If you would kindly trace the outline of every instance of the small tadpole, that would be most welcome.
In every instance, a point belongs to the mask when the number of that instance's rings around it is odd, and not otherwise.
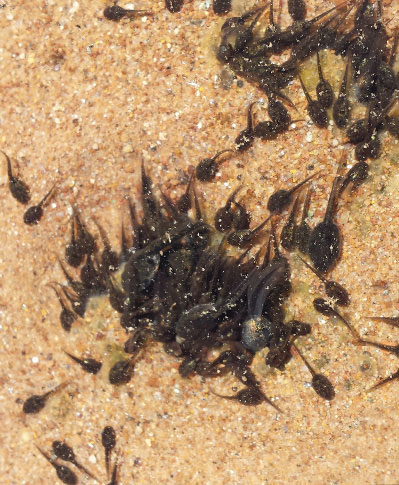
[[[323,282],[325,287],[325,291],[328,297],[334,299],[338,305],[343,306],[348,306],[350,302],[349,292],[340,284],[332,280],[328,280],[318,271],[310,265],[303,259],[298,255],[298,257],[319,279]]]
[[[353,184],[352,185],[351,191],[355,191],[368,177],[369,173],[369,165],[364,161],[359,161],[348,171],[343,180],[338,191],[338,197],[340,197],[349,184]]]
[[[350,59],[351,56],[348,56],[347,62],[343,79],[341,85],[339,94],[333,106],[333,119],[336,125],[341,129],[346,128],[349,122],[351,111],[351,105],[347,95],[347,87]]]
[[[307,111],[309,116],[315,125],[319,128],[326,128],[328,125],[328,117],[326,109],[320,102],[319,100],[313,100],[309,94],[304,84],[300,75],[298,74],[299,79],[304,93],[306,97],[308,103],[307,107]]]
[[[64,350],[64,353],[74,361],[80,365],[85,372],[93,374],[97,374],[100,370],[102,366],[102,363],[97,361],[94,359],[90,358],[86,358],[82,359],[75,356]]]
[[[69,244],[65,248],[65,259],[68,265],[77,268],[82,264],[84,257],[85,253],[81,245],[78,240],[78,233],[76,220],[75,213],[72,218],[71,236],[71,240]]]
[[[306,5],[305,0],[288,0],[288,11],[294,22],[297,22],[304,21],[306,16]]]
[[[64,442],[56,440],[52,444],[52,450],[55,455],[62,460],[69,462],[76,466],[80,470],[90,477],[97,481],[98,481],[96,477],[82,465],[76,460],[75,454],[72,448]]]
[[[295,348],[295,349],[305,364],[312,376],[312,386],[315,392],[321,397],[326,400],[330,400],[334,399],[335,395],[335,391],[333,386],[329,379],[322,374],[316,373],[302,353],[293,341],[291,345]]]
[[[232,4],[232,0],[213,0],[213,10],[215,14],[220,15],[226,14],[231,11]]]
[[[69,383],[63,383],[58,386],[52,390],[44,394],[40,395],[33,395],[26,400],[23,405],[23,412],[26,414],[36,414],[44,408],[49,397],[55,393],[63,389]]]
[[[43,215],[43,208],[46,203],[53,194],[54,189],[55,187],[55,183],[47,194],[46,194],[38,205],[32,206],[27,209],[24,214],[23,219],[25,224],[30,225],[38,224]]]
[[[109,374],[109,380],[110,384],[115,385],[120,385],[127,384],[131,379],[133,375],[134,367],[134,361],[130,358],[128,359],[123,359],[119,361],[110,369]]]
[[[153,13],[149,11],[144,10],[140,10],[126,9],[116,4],[105,8],[103,14],[106,19],[117,22],[123,18],[127,18],[132,19],[142,16],[153,15]]]
[[[231,400],[235,400],[242,404],[246,406],[255,406],[259,405],[264,402],[270,405],[277,411],[282,414],[282,410],[267,397],[258,386],[251,386],[240,390],[237,394],[229,396],[224,395],[220,395],[210,388],[211,392],[218,397]]]
[[[320,57],[318,50],[316,54],[317,56],[317,62],[319,77],[319,82],[316,87],[316,92],[317,98],[319,102],[323,107],[327,109],[331,107],[333,103],[334,93],[331,84],[324,78],[321,66]]]
[[[336,211],[339,187],[341,182],[340,172],[343,162],[344,157],[342,157],[337,170],[337,174],[334,180],[329,199],[325,214],[323,221],[317,224],[311,232],[309,239],[308,253],[315,268],[319,271],[325,273],[336,263],[341,251],[341,234],[338,226],[334,221],[334,216]]]
[[[63,465],[60,465],[56,463],[42,450],[37,446],[36,447],[38,450],[55,469],[57,476],[64,484],[69,485],[77,485],[78,481],[76,474],[69,468]]]
[[[111,426],[105,426],[102,432],[101,438],[102,440],[102,445],[105,451],[105,464],[106,468],[107,476],[109,476],[109,466],[110,456],[112,451],[115,447],[116,443],[116,434],[114,428]]]
[[[184,2],[184,0],[165,0],[165,5],[168,10],[172,13],[177,13],[182,9]]]
[[[240,202],[233,201],[234,205],[236,206],[236,210],[233,215],[233,226],[236,231],[249,229],[251,220],[251,216],[250,212],[245,209]]]
[[[321,172],[321,170],[311,175],[301,182],[292,188],[288,190],[280,189],[273,193],[268,200],[267,207],[270,213],[275,214],[281,213],[285,209],[291,204],[292,198],[293,193],[299,189],[307,182],[313,178]]]
[[[188,211],[192,208],[191,189],[193,182],[195,171],[193,171],[190,176],[190,178],[185,191],[183,195],[179,198],[176,204],[177,210],[181,213],[188,213]]]
[[[222,154],[229,153],[234,153],[234,151],[230,149],[226,149],[218,152],[211,158],[202,159],[199,163],[196,168],[196,177],[199,181],[203,182],[207,182],[212,181],[215,177],[218,170],[219,166],[224,160],[221,162],[217,162],[217,160]]]
[[[304,202],[302,214],[301,223],[297,226],[295,236],[295,243],[300,252],[304,254],[308,254],[309,239],[310,237],[311,229],[307,223],[306,220],[308,216],[311,199],[312,190],[310,186],[307,191],[306,197]]]
[[[248,106],[247,121],[247,127],[239,133],[235,140],[235,147],[236,151],[242,152],[248,150],[252,145],[254,140],[253,121],[253,107],[257,102],[253,102]]]
[[[283,227],[280,236],[281,246],[288,251],[293,251],[295,247],[295,243],[296,231],[297,228],[296,223],[296,216],[298,208],[299,200],[299,196],[297,196],[292,207],[289,217],[287,221]]]
[[[269,115],[271,119],[274,124],[274,130],[279,133],[281,133],[288,130],[289,126],[292,122],[291,117],[287,109],[282,102],[278,100],[274,97],[269,95],[268,106],[267,110]]]
[[[239,230],[232,232],[228,235],[227,240],[228,244],[239,248],[243,248],[251,243],[259,233],[265,226],[272,216],[269,216],[268,218],[255,228],[252,230],[249,229]]]
[[[65,331],[70,332],[73,323],[75,322],[76,318],[75,314],[72,310],[67,307],[63,299],[56,286],[52,284],[48,285],[53,289],[56,294],[61,306],[61,312],[59,317],[60,321],[62,327]]]
[[[222,207],[217,210],[215,214],[214,223],[216,230],[220,232],[225,232],[231,229],[233,223],[233,219],[234,215],[232,208],[232,204],[237,194],[242,187],[240,186],[234,190],[227,200],[226,204]]]
[[[349,330],[357,342],[361,340],[359,334],[351,324],[331,306],[328,301],[322,298],[318,298],[313,301],[313,305],[316,310],[320,313],[326,316],[334,316],[341,320]]]
[[[5,152],[1,151],[5,157],[7,162],[7,168],[9,184],[9,189],[13,197],[19,202],[23,204],[27,204],[30,199],[30,190],[27,184],[20,179],[20,178],[13,175],[12,170],[10,158],[8,156]]]

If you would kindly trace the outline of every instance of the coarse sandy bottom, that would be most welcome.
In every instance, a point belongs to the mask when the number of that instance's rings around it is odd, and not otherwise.
[[[105,227],[114,246],[119,246],[122,215],[127,222],[126,195],[137,196],[141,159],[155,182],[172,197],[182,194],[191,169],[203,158],[231,146],[238,132],[245,127],[247,104],[256,99],[256,117],[266,119],[267,98],[254,86],[238,81],[214,59],[222,18],[215,17],[208,1],[187,2],[181,13],[173,15],[163,8],[163,1],[136,0],[132,6],[159,12],[130,22],[113,23],[102,18],[102,0],[6,0],[0,11],[0,148],[11,157],[15,171],[30,185],[35,203],[56,183],[56,192],[38,226],[28,227],[22,221],[24,209],[9,194],[5,160],[1,164],[0,292],[0,456],[1,484],[56,484],[55,471],[33,445],[49,450],[54,439],[66,440],[74,449],[78,460],[106,484],[100,434],[105,424],[116,428],[121,485],[158,483],[183,484],[399,484],[398,381],[366,394],[365,390],[398,368],[395,357],[373,348],[356,347],[343,324],[315,313],[311,300],[322,295],[323,285],[291,254],[291,264],[294,289],[286,314],[313,324],[312,336],[297,340],[310,362],[334,383],[337,398],[326,403],[311,390],[309,372],[296,354],[283,372],[268,372],[260,354],[253,365],[265,392],[285,412],[279,415],[267,404],[252,408],[215,397],[199,377],[183,380],[178,373],[178,361],[153,344],[137,365],[134,377],[128,385],[116,388],[107,383],[107,372],[124,339],[116,316],[103,299],[93,299],[86,315],[67,335],[59,326],[59,304],[48,283],[64,280],[56,258],[62,255],[70,234],[71,205],[75,203],[92,229],[92,215]],[[352,303],[343,313],[363,335],[381,342],[397,342],[398,330],[364,319],[369,315],[397,315],[399,310],[397,261],[399,201],[398,188],[399,143],[385,135],[383,156],[371,164],[371,178],[353,195],[347,194],[340,203],[337,219],[345,241],[342,257],[332,276],[350,290]],[[342,149],[347,151],[348,165],[353,163],[353,150],[342,144],[344,136],[333,126],[321,131],[308,122],[301,122],[272,142],[256,142],[253,148],[223,164],[215,182],[196,186],[209,220],[235,187],[244,184],[240,194],[256,225],[267,216],[266,200],[277,187],[290,187],[317,169],[323,172],[314,184],[310,224],[320,221]],[[52,397],[40,415],[23,416],[21,403],[31,394],[41,394],[68,380],[68,388]],[[105,362],[98,376],[84,374],[61,350],[87,355]],[[325,73],[337,91],[343,72],[344,62],[323,54]],[[300,86],[297,80],[286,91],[299,109],[292,117],[308,119]],[[237,382],[229,377],[210,383],[220,394],[230,394]],[[304,79],[312,93],[316,83],[313,59],[304,66]],[[393,33],[398,5],[388,0],[384,14]],[[327,0],[309,1],[309,16],[332,7]],[[280,21],[288,25],[285,0]],[[96,483],[80,474],[79,483]]]

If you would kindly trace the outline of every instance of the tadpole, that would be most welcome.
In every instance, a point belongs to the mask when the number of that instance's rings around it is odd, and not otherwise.
[[[367,340],[358,337],[358,343],[361,345],[369,345],[391,353],[397,357],[399,357],[399,344],[397,345],[392,345],[380,344],[380,343]]]
[[[238,230],[230,233],[227,238],[227,242],[231,245],[236,247],[243,248],[247,245],[251,243],[259,233],[265,226],[272,216],[269,216],[268,218],[255,228],[252,230],[248,229]]]
[[[359,161],[348,171],[343,180],[340,186],[338,193],[338,198],[342,194],[349,184],[352,184],[352,191],[356,190],[368,177],[369,173],[369,165],[364,161]]]
[[[215,177],[218,170],[219,166],[223,162],[217,162],[217,160],[222,154],[227,153],[234,153],[234,151],[230,149],[226,149],[218,152],[212,158],[208,158],[202,159],[199,163],[196,168],[196,176],[199,181],[206,182],[212,181]]]
[[[68,356],[74,361],[80,365],[85,372],[93,374],[97,374],[100,370],[102,366],[102,363],[97,361],[94,359],[90,358],[86,358],[82,359],[75,356],[66,351],[64,351],[67,356]]]
[[[316,54],[317,56],[317,62],[319,77],[319,82],[316,87],[316,92],[318,101],[323,107],[327,109],[331,107],[333,103],[334,93],[331,84],[324,78],[321,66],[319,53],[318,50]]]
[[[315,372],[295,343],[292,342],[292,345],[295,349],[305,364],[312,376],[312,386],[314,390],[318,395],[324,399],[329,400],[334,399],[335,395],[335,391],[333,386],[327,377],[322,374],[319,374]]]
[[[186,213],[190,210],[192,206],[191,195],[191,189],[194,177],[195,172],[193,171],[190,176],[190,178],[185,191],[183,195],[179,198],[176,204],[177,210],[181,213]]]
[[[324,283],[326,295],[329,297],[334,299],[338,305],[343,306],[348,306],[350,302],[350,298],[348,292],[343,286],[336,282],[332,280],[328,280],[318,271],[310,265],[303,259],[298,255],[298,257],[318,278]]]
[[[287,221],[283,227],[280,236],[281,246],[288,251],[293,251],[295,247],[295,241],[297,225],[296,227],[296,221],[295,221],[298,208],[299,200],[299,196],[297,196],[292,207],[289,217]]]
[[[233,223],[233,219],[234,215],[232,208],[232,204],[237,194],[242,187],[240,186],[234,190],[232,194],[229,196],[225,205],[217,210],[215,214],[214,223],[216,230],[220,232],[225,232],[231,229]]]
[[[105,451],[105,461],[107,476],[109,476],[109,465],[110,455],[116,444],[116,434],[114,428],[110,426],[106,426],[103,430],[101,435],[102,441],[102,445]]]
[[[275,404],[263,393],[259,387],[251,386],[252,387],[247,387],[241,390],[236,394],[231,396],[221,395],[210,389],[213,394],[219,397],[231,400],[236,400],[240,403],[246,406],[256,406],[264,402],[270,405],[277,411],[282,414],[282,410]]]
[[[320,313],[326,316],[334,316],[341,320],[358,342],[360,338],[359,334],[351,324],[331,306],[328,301],[322,298],[318,298],[313,301],[314,308]]]
[[[43,451],[39,447],[35,445],[38,450],[55,469],[57,476],[64,484],[69,485],[77,485],[78,481],[76,474],[72,470],[66,466],[57,464]]]
[[[331,191],[328,203],[323,221],[317,224],[311,232],[309,239],[308,253],[312,261],[315,268],[323,273],[328,271],[336,261],[341,251],[341,236],[339,228],[334,221],[334,216],[337,204],[337,195],[341,179],[339,174],[342,164],[341,159]]]
[[[68,264],[69,265],[76,268],[82,264],[84,257],[85,253],[82,246],[78,240],[78,233],[76,220],[75,213],[72,218],[71,239],[70,243],[65,247],[65,259]]]
[[[336,125],[341,129],[345,128],[348,124],[350,117],[351,109],[351,105],[347,95],[347,86],[349,69],[350,59],[349,55],[347,62],[343,79],[341,85],[339,94],[333,106],[333,118]]]
[[[5,156],[7,163],[7,168],[9,184],[9,189],[13,197],[19,202],[23,204],[27,204],[30,199],[30,190],[27,184],[18,177],[14,176],[12,172],[11,162],[9,156],[3,151],[0,152]]]
[[[308,105],[307,106],[307,111],[309,116],[315,125],[320,128],[326,128],[328,125],[328,117],[326,109],[319,100],[313,100],[309,94],[304,84],[300,75],[298,74],[299,79],[304,93],[306,97]]]
[[[268,200],[267,207],[270,213],[275,214],[281,213],[285,209],[291,204],[292,198],[293,193],[303,186],[307,182],[313,178],[321,172],[321,170],[311,175],[301,182],[296,185],[292,188],[288,190],[280,189],[273,193]]]
[[[301,222],[297,227],[295,233],[295,243],[297,248],[304,254],[308,254],[309,239],[310,237],[311,229],[305,220],[307,219],[310,205],[312,190],[309,186],[306,196],[303,207]]]
[[[118,5],[114,4],[105,8],[103,14],[106,19],[117,22],[123,18],[127,18],[132,19],[140,16],[153,15],[153,13],[149,11],[144,10],[140,10],[126,9]]]
[[[25,212],[23,218],[25,224],[29,225],[38,224],[43,215],[43,207],[53,193],[55,185],[54,185],[47,194],[46,194],[38,205],[29,207]]]
[[[399,368],[397,371],[393,373],[389,376],[381,380],[376,384],[367,390],[370,391],[371,391],[382,386],[395,379],[399,379]]]
[[[33,395],[26,400],[23,405],[23,412],[26,414],[33,414],[37,413],[42,410],[45,406],[47,401],[50,396],[66,387],[68,383],[63,383],[58,386],[50,391],[46,392],[45,394],[39,395]]]
[[[239,133],[235,140],[235,149],[240,152],[246,151],[248,149],[252,146],[254,140],[253,123],[253,113],[252,115],[253,106],[257,103],[253,102],[248,106],[247,121],[247,127]]]
[[[288,11],[294,22],[298,21],[302,21],[305,20],[306,14],[306,5],[305,0],[288,0]]]
[[[62,460],[70,462],[87,475],[97,481],[97,478],[82,465],[76,460],[75,454],[72,448],[64,442],[56,440],[57,441],[53,441],[52,446],[53,453]]]
[[[49,286],[53,289],[56,294],[61,306],[61,312],[59,317],[61,325],[64,330],[68,332],[71,330],[72,325],[76,319],[76,317],[73,311],[67,307],[60,293],[58,292],[57,287],[50,284]]]
[[[114,385],[118,385],[127,384],[131,379],[133,375],[134,367],[134,362],[132,358],[127,359],[123,359],[119,361],[110,369],[109,374],[109,380],[110,384]]]

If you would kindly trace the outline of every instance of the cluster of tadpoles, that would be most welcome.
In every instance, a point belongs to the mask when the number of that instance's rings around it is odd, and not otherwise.
[[[63,483],[67,485],[76,485],[78,482],[77,474],[68,466],[58,463],[59,460],[70,463],[83,473],[97,482],[100,481],[89,470],[78,462],[73,448],[64,441],[55,440],[52,444],[51,452],[52,456],[43,451],[40,447],[36,446],[38,450],[44,457],[54,468],[59,479]],[[116,434],[114,428],[110,426],[106,426],[103,430],[101,435],[101,439],[105,454],[105,464],[107,477],[110,478],[110,458],[112,451],[115,447],[116,443]],[[116,460],[111,475],[111,480],[107,485],[117,485],[118,481],[118,464]]]
[[[7,163],[7,169],[9,184],[9,189],[12,196],[20,203],[24,205],[27,205],[31,198],[30,190],[27,184],[20,178],[14,175],[12,169],[10,160],[7,154],[1,152],[6,157]],[[25,212],[23,216],[24,223],[28,225],[34,225],[39,223],[43,215],[43,208],[54,193],[55,184],[37,205],[30,206]]]
[[[359,342],[359,335],[349,322],[334,309],[332,302],[346,307],[349,303],[349,294],[338,282],[327,280],[323,274],[334,265],[340,251],[340,237],[336,237],[337,226],[333,220],[337,194],[351,182],[337,173],[324,220],[313,229],[304,230],[305,216],[298,227],[295,223],[294,208],[298,208],[298,198],[293,202],[293,195],[318,173],[312,175],[290,190],[280,189],[272,194],[267,204],[270,214],[256,229],[250,229],[251,214],[235,199],[241,187],[235,189],[224,205],[216,211],[213,229],[203,218],[192,177],[180,198],[175,203],[162,191],[160,200],[154,193],[151,179],[142,165],[141,204],[144,213],[140,219],[129,199],[131,234],[122,226],[122,243],[120,253],[112,250],[104,230],[95,220],[104,246],[101,252],[95,240],[74,210],[72,221],[71,241],[65,247],[65,262],[73,268],[80,269],[80,279],[75,279],[60,260],[68,285],[52,286],[57,292],[62,308],[60,320],[63,329],[68,332],[76,318],[84,316],[87,301],[92,295],[107,293],[111,305],[120,315],[120,324],[127,334],[124,350],[126,355],[109,369],[108,380],[111,385],[127,384],[131,380],[137,359],[151,339],[163,343],[166,351],[181,359],[180,374],[185,377],[195,374],[205,377],[216,377],[231,371],[245,387],[234,396],[228,396],[245,405],[254,405],[266,402],[279,409],[264,393],[250,366],[255,353],[268,347],[265,364],[283,370],[290,358],[295,338],[311,333],[311,324],[294,320],[285,323],[284,303],[291,292],[291,273],[288,259],[280,251],[275,230],[275,218],[293,203],[293,209],[282,231],[281,239],[287,247],[287,240],[300,241],[299,250],[305,247],[314,265],[304,262],[324,283],[327,299],[318,298],[314,302],[315,309],[322,314],[339,318]],[[307,363],[313,378],[313,388],[323,398],[332,399],[335,393],[332,386]],[[62,386],[43,395],[32,396],[24,402],[23,411],[27,414],[37,413],[43,408],[48,398]],[[86,372],[96,374],[102,369],[102,363],[92,358],[81,358],[64,352]],[[267,245],[252,256],[248,254],[269,221],[271,228]],[[235,258],[225,252],[227,243],[243,251]],[[211,362],[207,356],[212,349],[219,349],[220,355]],[[120,284],[116,273],[119,268],[123,272]],[[304,208],[310,204],[308,191]],[[304,243],[306,232],[309,242]]]
[[[389,37],[383,24],[381,0],[372,3],[368,0],[360,0],[351,4],[342,4],[325,12],[310,20],[306,20],[306,5],[304,0],[288,0],[288,10],[293,22],[284,30],[273,21],[273,1],[270,2],[269,25],[263,31],[257,27],[267,6],[258,7],[238,17],[228,18],[222,26],[220,43],[217,56],[220,62],[226,64],[238,75],[257,85],[268,97],[268,113],[270,120],[254,123],[252,114],[253,102],[249,107],[247,128],[238,135],[235,141],[235,151],[244,151],[251,146],[255,138],[270,140],[288,130],[293,121],[287,109],[279,99],[294,107],[292,102],[282,91],[295,77],[299,79],[307,101],[307,114],[318,128],[328,128],[330,116],[338,128],[345,131],[345,141],[355,145],[355,158],[361,162],[379,157],[381,153],[380,134],[385,130],[395,137],[399,137],[399,117],[388,115],[395,105],[399,88],[399,73],[395,74],[393,67],[398,43],[398,32],[395,33],[392,48],[388,50]],[[336,98],[330,83],[323,74],[319,52],[327,49],[346,58],[346,66],[339,92]],[[316,98],[312,98],[305,85],[300,74],[300,65],[314,54],[317,58],[319,82],[316,87]],[[366,117],[352,120],[353,102],[363,105],[367,108]],[[202,181],[211,180],[217,172],[216,161],[224,151],[215,156],[213,170],[202,176]],[[271,61],[271,57],[284,53],[290,49],[289,59],[280,64]],[[205,166],[200,166],[197,173],[199,180]],[[353,86],[354,97],[350,95],[350,86]],[[354,16],[349,15],[354,10]]]

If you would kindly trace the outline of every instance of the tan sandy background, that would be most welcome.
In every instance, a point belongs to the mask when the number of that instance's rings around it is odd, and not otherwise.
[[[188,2],[180,14],[170,15],[159,1],[138,0],[131,5],[156,11],[154,16],[117,24],[104,19],[102,1],[5,0],[0,13],[0,146],[12,159],[14,168],[31,187],[34,202],[38,202],[56,181],[57,190],[39,226],[29,227],[22,223],[23,208],[9,195],[5,159],[1,157],[0,181],[2,194],[0,236],[0,454],[1,484],[56,484],[55,470],[37,453],[34,443],[49,451],[53,439],[64,439],[73,446],[78,459],[106,484],[100,434],[105,424],[116,427],[121,485],[158,483],[183,484],[399,484],[398,400],[398,381],[370,394],[363,391],[399,367],[395,358],[378,350],[354,346],[343,324],[313,312],[311,300],[322,293],[322,285],[291,255],[294,290],[287,312],[313,324],[312,336],[298,341],[311,363],[333,381],[338,396],[330,403],[319,399],[309,386],[310,374],[297,356],[292,359],[284,373],[267,371],[260,355],[253,364],[266,392],[285,412],[279,415],[268,405],[249,408],[213,396],[199,377],[184,381],[177,372],[178,362],[154,344],[138,364],[133,380],[126,387],[114,388],[107,383],[107,371],[118,344],[124,343],[117,316],[102,300],[93,301],[85,319],[75,324],[69,336],[59,327],[59,304],[47,283],[64,280],[55,257],[62,254],[69,237],[71,204],[77,205],[91,228],[94,214],[107,230],[113,244],[118,245],[122,217],[126,218],[126,195],[137,193],[140,161],[143,157],[155,183],[165,188],[170,196],[181,194],[191,168],[202,158],[230,146],[246,122],[246,108],[252,100],[264,101],[256,106],[257,118],[266,119],[267,98],[245,81],[241,88],[230,72],[215,62],[215,50],[222,19],[214,15],[208,1]],[[333,277],[351,290],[352,304],[344,313],[362,334],[379,341],[398,342],[398,330],[369,322],[364,315],[398,315],[398,141],[386,136],[382,159],[372,163],[370,180],[353,196],[344,196],[337,217],[345,241],[341,262],[333,272]],[[304,122],[272,142],[256,142],[252,149],[224,164],[215,183],[197,185],[208,218],[241,181],[243,201],[253,212],[254,225],[266,217],[266,198],[278,187],[292,185],[319,168],[324,172],[315,183],[312,224],[321,219],[341,151],[342,134],[332,126],[324,132]],[[67,389],[53,398],[39,415],[23,416],[21,403],[32,394],[45,392],[64,381],[71,381]],[[105,364],[98,376],[83,374],[62,352],[62,348],[81,356],[85,351]],[[326,74],[337,89],[343,72],[343,61],[325,55]],[[297,81],[287,91],[298,106],[298,118],[306,117],[304,99]],[[229,394],[236,383],[231,377],[210,383],[219,393]],[[311,91],[317,83],[314,60],[305,65],[304,76]],[[329,1],[309,2],[309,14],[323,12],[332,5]],[[398,6],[389,1],[384,16],[392,19]],[[287,24],[286,4],[280,19]],[[96,483],[81,476],[79,483]],[[392,32],[398,21],[394,19],[389,26]]]

